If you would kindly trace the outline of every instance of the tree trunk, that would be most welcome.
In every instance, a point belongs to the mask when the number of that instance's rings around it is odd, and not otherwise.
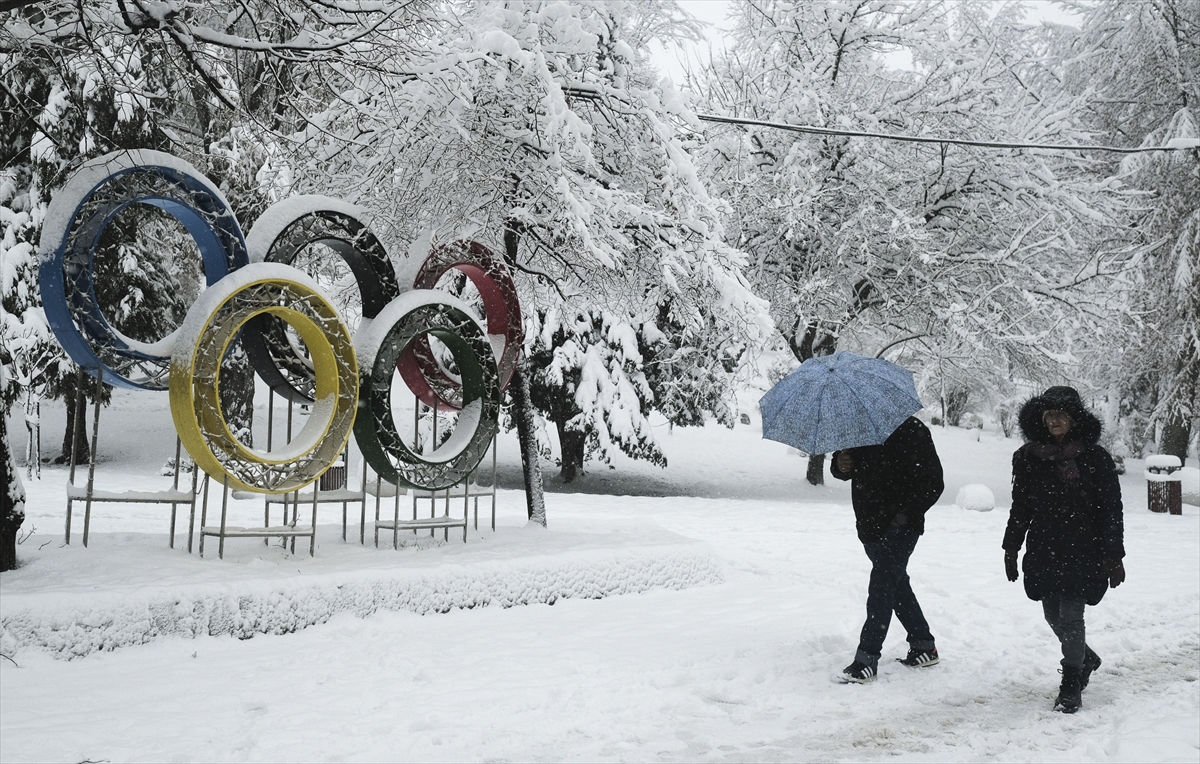
[[[536,426],[535,415],[530,393],[527,361],[523,353],[516,366],[509,390],[513,405],[522,457],[522,463],[529,520],[543,526],[547,525],[544,496],[544,489],[540,467],[540,455],[536,439]],[[504,232],[505,258],[510,267],[515,267],[517,260],[520,234],[517,221],[508,220]]]
[[[8,437],[6,412],[0,410],[0,463],[4,464],[3,475],[3,482],[0,486],[0,571],[14,570],[17,566],[16,547],[17,535],[25,517],[24,510],[25,492],[13,459]]]
[[[806,324],[799,316],[787,341],[796,358],[802,363],[814,357],[830,355],[836,351],[838,339],[836,333],[827,331],[818,320],[809,320]],[[809,456],[806,474],[806,481],[815,486],[824,484],[824,472],[825,454],[815,454]],[[803,333],[799,329],[804,322]]]
[[[255,387],[255,375],[239,339],[232,344],[221,364],[219,389],[222,412],[231,433],[247,448],[253,448],[252,426],[253,420],[253,403]]]
[[[545,527],[547,524],[542,477],[540,469],[540,458],[536,437],[536,426],[533,407],[530,398],[526,361],[523,356],[518,362],[509,388],[521,451],[524,482],[529,520]]]
[[[817,455],[810,455],[808,462],[806,477],[807,481],[814,486],[824,484],[824,474],[825,454],[819,454]]]
[[[565,423],[555,422],[559,437],[561,457],[561,465],[560,476],[564,483],[570,483],[582,473],[585,451],[586,433],[566,429]]]
[[[1191,422],[1189,418],[1181,414],[1177,414],[1164,421],[1160,442],[1160,453],[1177,456],[1180,460],[1181,464],[1185,464],[1191,435]]]
[[[90,460],[90,452],[87,436],[87,399],[85,391],[81,391],[79,385],[73,384],[67,391],[64,397],[67,409],[66,427],[62,444],[62,453],[56,462],[62,464],[70,463],[72,452],[72,432],[75,436],[75,458],[77,464],[86,463]],[[77,430],[77,415],[79,420]]]

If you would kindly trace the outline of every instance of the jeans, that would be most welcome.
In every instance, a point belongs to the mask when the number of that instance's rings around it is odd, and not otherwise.
[[[1085,601],[1056,597],[1047,597],[1042,600],[1043,611],[1046,620],[1060,641],[1063,655],[1061,665],[1082,668],[1086,650],[1084,613]]]
[[[920,534],[908,528],[894,525],[889,527],[880,541],[864,544],[865,551],[873,565],[870,577],[866,607],[867,617],[862,630],[855,660],[876,669],[893,612],[906,630],[910,648],[921,651],[935,648],[935,641],[911,587],[906,569],[908,561],[915,548]]]

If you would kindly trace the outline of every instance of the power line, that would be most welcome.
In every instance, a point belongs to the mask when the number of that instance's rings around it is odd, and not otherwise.
[[[906,142],[961,145],[991,148],[1064,150],[1075,151],[1099,151],[1129,154],[1157,151],[1174,151],[1200,148],[1200,139],[1177,139],[1167,146],[1143,147],[1128,148],[1124,147],[1052,144],[1013,143],[937,137],[903,135],[827,128],[704,114],[697,114],[698,119],[709,122],[764,127],[808,134],[873,138]]]

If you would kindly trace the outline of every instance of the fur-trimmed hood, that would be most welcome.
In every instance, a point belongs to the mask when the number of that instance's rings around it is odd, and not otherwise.
[[[1088,445],[1097,444],[1103,428],[1100,420],[1087,409],[1078,393],[1074,388],[1063,386],[1055,386],[1030,399],[1021,407],[1018,419],[1019,427],[1026,441],[1044,443],[1052,443],[1053,439],[1043,420],[1044,411],[1057,409],[1066,412],[1072,419],[1074,423],[1067,437],[1068,440],[1080,441]]]

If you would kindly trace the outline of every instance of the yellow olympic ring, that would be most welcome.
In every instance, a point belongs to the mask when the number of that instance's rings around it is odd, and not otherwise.
[[[202,292],[183,322],[170,367],[169,384],[171,411],[181,442],[198,465],[208,474],[228,476],[231,487],[267,493],[286,493],[308,486],[327,470],[346,446],[352,430],[358,400],[359,380],[355,350],[347,327],[310,277],[297,269],[277,263],[254,263],[242,268]],[[220,406],[220,363],[240,330],[258,316],[274,315],[292,326],[310,351],[316,384],[312,414],[295,439],[284,448],[269,452],[249,449],[231,433]]]

